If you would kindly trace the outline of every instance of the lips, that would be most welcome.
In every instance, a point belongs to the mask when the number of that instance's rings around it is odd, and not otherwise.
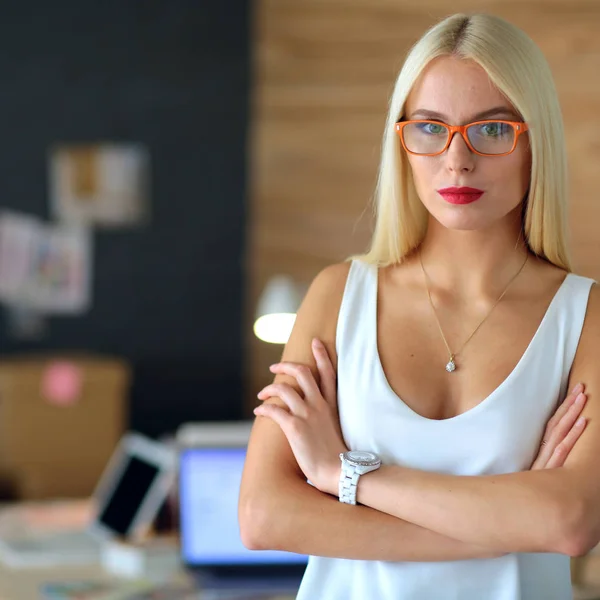
[[[476,201],[483,195],[484,191],[476,188],[462,186],[460,187],[451,187],[439,189],[438,192],[446,201],[452,204],[469,204]]]
[[[456,187],[452,186],[452,187],[443,188],[438,190],[439,193],[450,193],[467,194],[471,193],[476,194],[480,194],[484,193],[484,190],[468,187]]]

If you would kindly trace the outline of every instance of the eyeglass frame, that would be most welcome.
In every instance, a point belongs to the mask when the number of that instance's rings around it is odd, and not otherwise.
[[[498,157],[505,156],[512,153],[516,148],[518,142],[519,136],[529,130],[528,124],[524,122],[513,121],[498,119],[491,119],[476,121],[464,125],[454,126],[438,121],[423,119],[425,120],[415,120],[399,121],[395,123],[395,129],[399,136],[404,150],[410,154],[417,156],[437,156],[443,154],[452,142],[455,133],[459,133],[470,150],[477,155],[488,157]],[[466,132],[467,128],[479,124],[484,124],[487,123],[504,123],[512,126],[515,133],[515,138],[511,150],[507,152],[499,154],[487,154],[479,152],[471,145]],[[431,123],[445,126],[449,131],[448,139],[445,146],[441,151],[434,153],[417,153],[408,149],[404,141],[403,129],[406,125],[415,123]]]

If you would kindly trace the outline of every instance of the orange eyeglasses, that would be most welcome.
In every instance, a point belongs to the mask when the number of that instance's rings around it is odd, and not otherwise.
[[[436,156],[442,154],[448,148],[455,133],[459,133],[471,151],[482,156],[504,156],[513,152],[516,147],[520,135],[528,130],[528,123],[503,120],[490,120],[478,121],[460,126],[452,126],[438,121],[424,120],[397,121],[395,128],[400,137],[404,149],[409,153],[422,156]]]

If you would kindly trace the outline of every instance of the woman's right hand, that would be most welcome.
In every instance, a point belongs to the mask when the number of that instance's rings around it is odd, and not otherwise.
[[[555,413],[547,423],[538,454],[529,470],[537,470],[561,467],[585,428],[586,420],[582,418],[583,423],[579,423],[579,416],[585,405],[587,398],[582,384],[578,384],[560,405]],[[508,553],[500,553],[492,552],[483,556],[485,558],[495,558],[503,556]],[[581,400],[576,402],[580,396]]]
[[[547,424],[538,454],[530,469],[535,470],[554,468],[563,466],[566,459],[585,428],[586,422],[585,418],[578,418],[585,405],[587,398],[582,384],[578,384],[562,403]]]

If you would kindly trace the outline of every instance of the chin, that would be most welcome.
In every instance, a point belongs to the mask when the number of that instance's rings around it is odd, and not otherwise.
[[[486,229],[492,226],[499,219],[486,215],[469,213],[469,211],[456,211],[452,214],[437,211],[437,214],[431,211],[430,213],[440,225],[449,230],[464,231],[472,231]]]
[[[430,215],[441,225],[446,229],[460,231],[471,231],[488,229],[499,223],[519,207],[512,206],[502,207],[478,201],[472,204],[462,205],[451,205],[442,200],[443,204],[434,201],[426,208]]]
[[[439,222],[443,227],[449,230],[460,231],[475,231],[487,228],[487,225],[482,225],[477,223],[465,222],[461,222],[457,223],[455,222],[449,223]]]

